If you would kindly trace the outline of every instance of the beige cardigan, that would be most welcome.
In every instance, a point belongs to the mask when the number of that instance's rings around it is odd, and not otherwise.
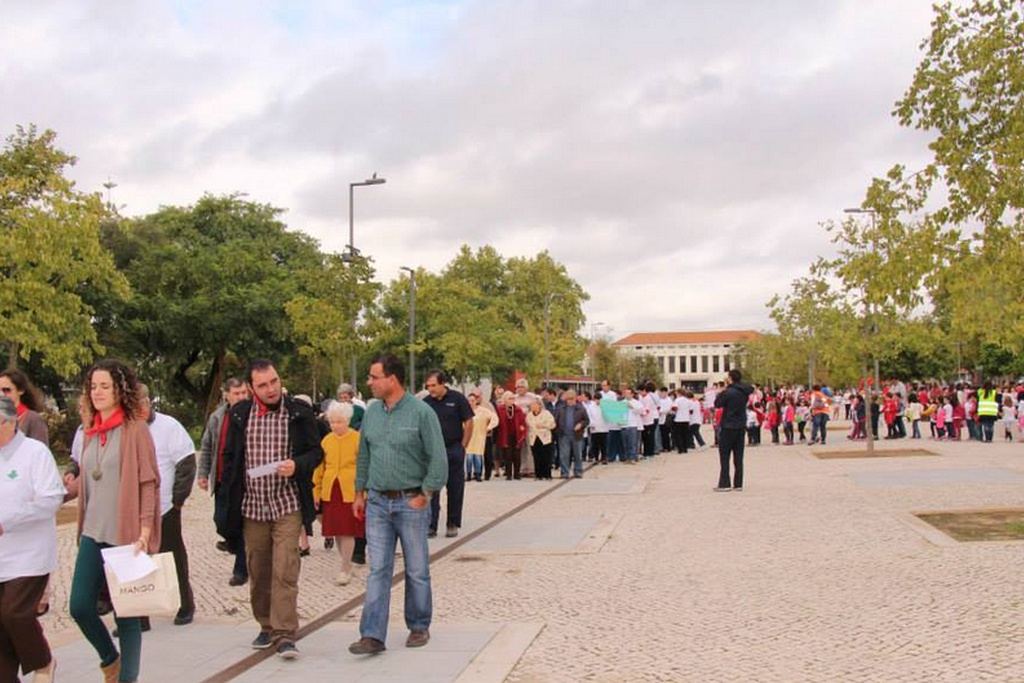
[[[554,417],[548,410],[542,409],[537,415],[533,414],[532,410],[528,410],[526,414],[526,420],[528,431],[527,440],[527,444],[531,446],[538,437],[543,445],[551,444],[552,438],[552,431],[556,425]]]

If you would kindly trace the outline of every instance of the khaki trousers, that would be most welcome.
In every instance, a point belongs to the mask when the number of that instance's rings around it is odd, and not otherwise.
[[[249,577],[251,609],[263,632],[269,632],[273,640],[294,641],[298,627],[297,601],[299,576],[301,566],[298,545],[301,526],[301,512],[295,512],[269,522],[262,522],[244,518],[243,531]]]

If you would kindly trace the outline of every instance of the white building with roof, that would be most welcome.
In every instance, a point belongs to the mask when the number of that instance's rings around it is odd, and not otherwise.
[[[631,334],[611,343],[614,347],[631,354],[653,356],[659,364],[664,375],[665,385],[670,389],[685,388],[702,393],[707,386],[724,380],[729,370],[735,365],[737,348],[745,342],[759,338],[761,334],[752,330],[724,330],[720,331],[677,332],[642,332]]]

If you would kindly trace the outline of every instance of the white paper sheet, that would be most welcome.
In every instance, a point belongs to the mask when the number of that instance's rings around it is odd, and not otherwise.
[[[144,552],[139,552],[136,556],[134,544],[101,549],[101,553],[105,564],[111,568],[120,583],[138,580],[154,572],[158,567],[149,555]]]
[[[281,462],[273,462],[260,466],[251,468],[246,472],[250,478],[257,478],[266,476],[276,474],[279,466]]]

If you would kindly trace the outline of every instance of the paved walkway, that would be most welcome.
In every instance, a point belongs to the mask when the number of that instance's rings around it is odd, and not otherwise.
[[[521,683],[611,681],[1024,681],[1023,543],[956,543],[915,519],[911,511],[1024,506],[1024,444],[901,442],[894,447],[924,446],[936,456],[818,460],[807,446],[749,448],[745,491],[716,494],[717,453],[662,454],[648,463],[594,467],[583,480],[567,482],[497,481],[468,484],[464,536],[545,490],[555,491],[434,563],[435,620],[431,644],[419,651],[403,648],[402,587],[395,588],[389,651],[374,658],[353,658],[344,648],[356,637],[358,610],[299,642],[303,657],[291,663],[268,658],[236,681],[508,681]],[[253,652],[246,647],[258,630],[248,613],[247,589],[227,587],[231,558],[215,551],[209,499],[198,489],[186,508],[185,522],[198,603],[196,623],[182,628],[158,618],[144,641],[144,681],[199,681]],[[55,577],[53,610],[44,620],[57,651],[61,681],[97,681],[96,660],[66,616],[66,592],[75,550],[70,528],[61,528],[63,570]],[[364,570],[350,587],[332,585],[337,556],[316,539],[312,556],[303,561],[300,614],[304,624],[361,592]],[[831,431],[829,450],[859,448]]]

